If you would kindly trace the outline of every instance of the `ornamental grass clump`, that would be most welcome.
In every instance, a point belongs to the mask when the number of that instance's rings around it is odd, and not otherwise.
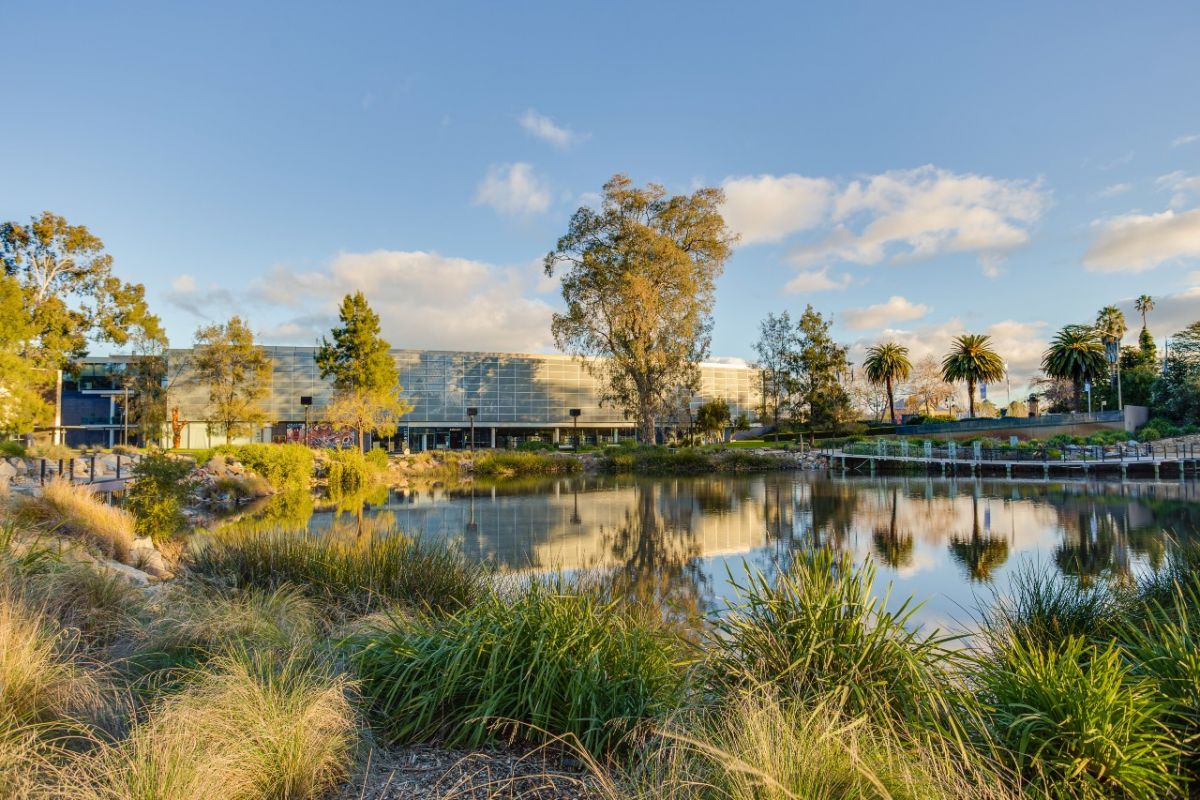
[[[484,593],[488,582],[488,568],[467,560],[459,551],[407,537],[395,531],[346,541],[335,536],[311,536],[279,531],[223,535],[193,549],[184,562],[189,572],[205,581],[234,588],[274,589],[287,584],[294,585],[313,599],[362,614],[398,602],[436,609],[455,609],[473,602]]]
[[[1056,645],[1067,637],[1076,636],[1091,639],[1100,637],[1110,631],[1117,614],[1118,601],[1106,588],[1085,586],[1077,581],[1065,580],[1049,567],[1031,565],[1020,569],[1013,575],[1007,596],[996,596],[991,607],[982,614],[982,634],[995,647],[1001,647],[1014,640],[1037,649]]]
[[[685,653],[676,638],[646,614],[563,585],[533,582],[509,600],[493,595],[475,605],[440,618],[424,614],[411,621],[397,619],[376,630],[349,638],[345,645],[382,734],[396,742],[440,740],[451,746],[478,746],[496,737],[542,740],[560,736],[573,736],[591,753],[603,753],[616,746],[636,723],[666,715],[679,702],[687,669]]]
[[[791,703],[770,688],[750,687],[731,693],[717,708],[684,711],[656,730],[623,777],[626,791],[614,789],[608,794],[613,797],[743,800],[807,800],[811,798],[878,800],[1000,800],[1010,797],[1001,780],[957,759],[944,758],[919,742],[876,727],[863,717],[848,716],[840,703],[833,699],[810,705]]]
[[[1175,584],[1175,597],[1168,601],[1153,600],[1149,602],[1142,615],[1130,618],[1119,630],[1120,641],[1132,660],[1134,673],[1151,681],[1167,704],[1165,719],[1181,748],[1187,773],[1193,782],[1200,781],[1200,575],[1193,575]]]
[[[977,678],[985,706],[987,731],[1033,795],[1087,800],[1118,797],[1172,797],[1180,790],[1179,749],[1166,721],[1170,708],[1151,681],[1136,676],[1126,661],[1126,654],[1113,643],[1100,647],[1079,636],[1071,636],[1046,648],[1017,639],[982,661]]]
[[[500,478],[558,474],[574,474],[582,471],[583,463],[578,459],[570,456],[533,452],[493,452],[481,455],[474,462],[472,471],[475,476],[489,478]]]
[[[912,618],[919,606],[906,599],[895,611],[887,609],[888,597],[874,594],[875,567],[869,561],[856,566],[848,555],[821,551],[799,554],[789,569],[772,578],[753,571],[744,585],[735,585],[738,596],[728,613],[717,619],[708,642],[710,655],[707,665],[717,683],[734,689],[766,684],[797,700],[817,703],[836,698],[848,715],[869,717],[876,724],[901,728],[925,723],[935,727],[954,723],[955,690],[949,669],[957,658],[947,646],[951,638],[920,633]]]
[[[21,498],[16,505],[16,519],[23,524],[47,533],[82,539],[108,556],[123,562],[128,559],[134,537],[135,523],[133,516],[127,512],[105,503],[86,487],[55,479],[42,487],[40,494]]]
[[[349,776],[358,739],[358,727],[346,679],[297,661],[259,663],[252,657],[226,657],[190,677],[184,689],[161,700],[126,739],[100,747],[75,759],[66,769],[61,789],[64,797],[93,800],[210,800],[257,800],[261,798],[316,800],[327,796]]]

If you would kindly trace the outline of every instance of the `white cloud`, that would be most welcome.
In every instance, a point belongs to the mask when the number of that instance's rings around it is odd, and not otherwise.
[[[1133,188],[1131,183],[1118,183],[1107,186],[1094,194],[1095,198],[1103,199],[1112,198],[1130,191]]]
[[[722,212],[730,228],[739,234],[743,245],[780,241],[789,235],[816,227],[824,222],[829,210],[835,188],[833,182],[824,178],[813,178],[795,174],[778,176],[764,175],[726,178],[722,186],[726,195]]]
[[[582,140],[586,137],[567,128],[556,124],[551,118],[540,113],[533,109],[528,109],[519,119],[520,126],[531,135],[560,149],[567,149],[572,145]]]
[[[1178,292],[1154,295],[1155,307],[1147,316],[1147,323],[1159,346],[1159,355],[1161,355],[1164,338],[1172,336],[1194,322],[1200,320],[1200,272],[1192,272],[1184,279],[1190,285]],[[1141,316],[1134,306],[1135,300],[1131,298],[1116,304],[1125,313],[1131,329],[1126,338],[1126,344],[1135,342],[1141,323]]]
[[[800,271],[785,285],[785,291],[789,293],[817,292],[821,291],[846,289],[852,282],[852,277],[847,273],[837,276],[830,276],[828,266],[815,270]]]
[[[1172,209],[1178,209],[1186,206],[1189,194],[1200,195],[1200,175],[1189,175],[1181,171],[1176,171],[1157,178],[1154,185],[1161,190],[1173,192],[1169,205]]]
[[[1182,135],[1172,140],[1171,145],[1173,147],[1183,146],[1195,142],[1200,141],[1200,134],[1185,134],[1187,135]]]
[[[236,310],[237,305],[231,292],[214,284],[205,289],[201,289],[197,286],[195,278],[189,274],[180,274],[172,280],[170,289],[164,293],[163,298],[168,304],[180,309],[200,319],[209,320],[228,315]]]
[[[1094,222],[1093,226],[1098,232],[1083,258],[1083,266],[1090,271],[1111,272],[1142,272],[1165,262],[1180,259],[1200,258],[1200,209],[1178,213],[1172,210],[1150,215],[1134,213]]]
[[[478,205],[488,205],[504,215],[527,215],[543,212],[550,206],[551,194],[549,187],[535,174],[531,165],[523,162],[492,165],[478,187],[474,202]]]
[[[394,347],[444,349],[490,349],[500,351],[544,351],[553,347],[549,331],[552,308],[543,300],[529,296],[537,287],[529,265],[507,268],[473,260],[448,257],[433,252],[380,250],[366,253],[341,253],[324,268],[300,273],[278,266],[257,285],[255,295],[263,302],[293,311],[292,315],[264,334],[265,338],[283,343],[308,343],[328,331],[336,318],[338,303],[345,294],[361,289],[380,318],[383,335]]]
[[[1046,207],[1047,198],[1038,181],[1006,180],[970,174],[956,174],[930,165],[911,170],[893,171],[850,183],[835,199],[832,221],[836,226],[826,238],[816,243],[799,245],[791,251],[791,261],[802,265],[833,258],[862,264],[926,258],[949,252],[971,252],[1000,255],[1029,241],[1029,229]]]
[[[853,330],[864,330],[881,328],[890,323],[912,321],[923,317],[929,312],[929,307],[922,304],[915,304],[901,296],[892,296],[886,302],[857,309],[848,309],[842,312],[842,317],[847,327]]]

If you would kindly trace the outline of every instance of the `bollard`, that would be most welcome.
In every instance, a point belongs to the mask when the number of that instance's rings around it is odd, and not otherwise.
[[[96,455],[97,454],[93,453],[90,460],[89,483],[95,482],[96,472]]]
[[[75,472],[74,463],[75,459],[73,457],[68,460],[69,472],[69,477],[71,482],[74,483],[75,479]]]
[[[117,454],[115,460],[115,476],[116,480],[121,480],[121,458],[120,454]]]
[[[46,460],[41,458],[40,465],[40,482],[44,487],[46,476]]]

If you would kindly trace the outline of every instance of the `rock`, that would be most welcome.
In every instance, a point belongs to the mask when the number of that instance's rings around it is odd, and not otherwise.
[[[17,469],[12,464],[7,461],[0,461],[0,484],[7,485],[11,483],[17,476]]]
[[[100,568],[106,571],[117,574],[127,579],[136,586],[146,587],[156,580],[148,573],[131,566],[107,559],[98,559],[95,564]]]
[[[137,537],[132,542],[129,553],[129,560],[133,565],[151,576],[160,580],[166,580],[173,576],[166,562],[149,537]]]

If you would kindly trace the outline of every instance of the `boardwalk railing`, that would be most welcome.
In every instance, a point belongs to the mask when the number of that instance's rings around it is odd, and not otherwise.
[[[1161,444],[1150,443],[1106,445],[1067,445],[1059,447],[985,447],[980,443],[951,443],[935,446],[930,442],[897,441],[878,439],[870,442],[858,442],[846,444],[838,451],[830,451],[830,456],[835,454],[873,458],[891,458],[933,461],[987,462],[1131,462],[1169,460],[1194,460],[1200,457],[1200,444]]]
[[[72,483],[85,485],[125,480],[131,477],[133,461],[129,456],[93,454],[63,459],[34,459],[34,479],[41,485],[57,478],[65,479]]]

